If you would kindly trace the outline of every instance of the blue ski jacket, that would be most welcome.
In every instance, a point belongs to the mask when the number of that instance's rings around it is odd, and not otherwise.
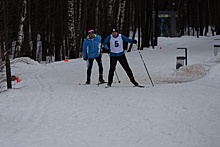
[[[83,45],[83,58],[84,60],[89,59],[93,59],[99,57],[101,48],[101,38],[100,36],[95,34],[95,36],[92,40],[88,35],[84,40]]]

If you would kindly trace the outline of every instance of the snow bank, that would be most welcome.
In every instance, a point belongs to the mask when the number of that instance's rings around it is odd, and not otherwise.
[[[202,65],[200,64],[193,64],[195,65],[183,66],[180,68],[174,71],[175,72],[171,75],[166,75],[158,77],[158,84],[165,83],[177,83],[190,82],[196,80],[197,80],[203,77],[207,74],[209,70]]]
[[[33,60],[34,59],[30,59],[29,57],[19,57],[21,58],[16,58],[11,61],[11,64],[20,63],[24,63],[34,65],[39,65],[39,63],[38,62]]]
[[[199,64],[194,64],[196,65],[184,66],[177,70],[174,74],[176,76],[185,77],[188,78],[186,77],[195,78],[197,79],[205,76],[207,72],[207,71],[203,65]]]

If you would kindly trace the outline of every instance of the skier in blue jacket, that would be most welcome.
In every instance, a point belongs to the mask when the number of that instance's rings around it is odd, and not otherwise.
[[[134,40],[127,37],[121,34],[119,34],[116,28],[113,28],[112,30],[112,34],[106,37],[103,44],[105,49],[109,50],[109,48],[107,45],[110,41],[110,66],[108,78],[108,82],[107,87],[109,87],[112,85],[114,73],[116,66],[118,60],[120,64],[121,64],[123,68],[126,72],[130,80],[135,86],[139,86],[140,85],[136,82],[131,69],[130,68],[126,58],[123,46],[123,41],[136,44],[137,42],[137,40]]]
[[[93,32],[95,31],[91,29],[88,32],[88,36],[84,39],[83,46],[83,58],[86,62],[87,60],[87,77],[86,84],[90,84],[91,80],[91,73],[94,59],[96,60],[99,67],[99,81],[100,83],[104,83],[105,82],[103,78],[103,68],[101,56],[101,37]]]

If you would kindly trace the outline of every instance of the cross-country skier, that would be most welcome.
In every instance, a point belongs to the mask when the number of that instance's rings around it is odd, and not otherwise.
[[[130,68],[125,55],[123,45],[123,41],[136,44],[137,42],[137,40],[133,40],[119,33],[118,32],[116,28],[113,28],[112,30],[112,34],[106,37],[103,44],[105,49],[109,50],[109,48],[107,45],[110,41],[110,66],[108,78],[108,82],[107,87],[111,87],[113,80],[114,72],[116,68],[117,60],[121,64],[123,68],[126,72],[130,80],[135,86],[139,86],[140,85],[136,82],[131,69]]]
[[[88,36],[84,39],[83,46],[83,58],[86,62],[87,60],[87,79],[85,84],[90,84],[91,80],[91,73],[94,59],[96,60],[99,67],[99,81],[100,83],[104,83],[105,81],[103,78],[103,67],[102,63],[101,48],[101,37],[99,35],[95,34],[93,29],[90,29],[88,32]]]

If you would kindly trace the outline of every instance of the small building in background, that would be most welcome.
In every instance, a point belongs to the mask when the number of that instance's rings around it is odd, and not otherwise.
[[[177,17],[177,12],[175,11],[159,11],[158,14],[158,37],[177,37],[176,26],[176,20],[178,16]]]

